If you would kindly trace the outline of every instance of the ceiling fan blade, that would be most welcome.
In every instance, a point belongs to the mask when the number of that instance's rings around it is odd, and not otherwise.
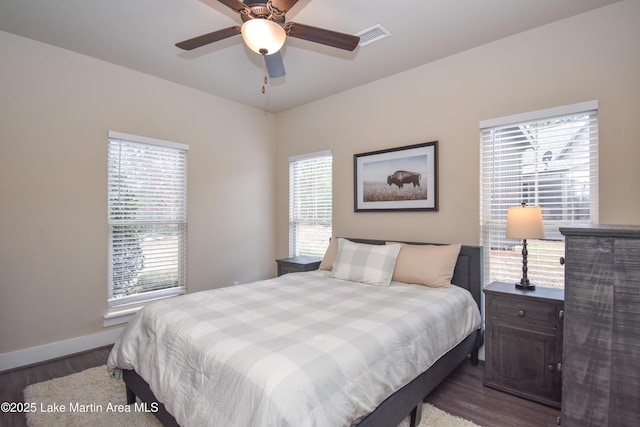
[[[289,36],[306,40],[345,50],[353,51],[357,46],[361,37],[352,35],[319,28],[307,25],[290,22],[285,25],[285,30]]]
[[[284,13],[285,13],[299,1],[297,0],[271,0],[271,3],[273,7]]]
[[[211,43],[231,37],[235,35],[241,34],[241,30],[239,26],[235,26],[216,31],[174,44],[178,47],[185,50],[191,50]]]
[[[245,4],[241,2],[238,0],[218,0],[219,2],[236,11],[236,12],[240,12],[245,9]]]
[[[282,57],[280,51],[270,55],[264,55],[269,77],[272,78],[282,77],[286,74],[284,66]]]

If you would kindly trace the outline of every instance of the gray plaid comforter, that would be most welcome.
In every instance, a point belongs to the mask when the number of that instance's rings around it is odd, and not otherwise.
[[[122,369],[135,369],[150,385],[153,392],[182,426],[270,426],[277,427],[346,426],[375,409],[379,403],[426,369],[480,325],[480,314],[470,294],[459,287],[437,289],[394,282],[388,287],[378,287],[326,278],[323,271],[283,275],[275,279],[190,294],[153,303],[141,310],[125,329],[109,355],[108,368],[117,377]]]

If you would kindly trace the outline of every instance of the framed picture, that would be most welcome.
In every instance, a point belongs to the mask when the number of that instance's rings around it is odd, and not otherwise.
[[[438,141],[424,143],[358,154],[354,155],[354,212],[399,210],[400,211],[438,211],[438,187],[437,183],[438,171],[437,147]]]

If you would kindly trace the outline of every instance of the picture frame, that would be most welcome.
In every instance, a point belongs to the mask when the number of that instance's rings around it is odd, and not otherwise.
[[[408,211],[438,211],[438,141],[423,143],[357,154],[354,155],[354,212]]]

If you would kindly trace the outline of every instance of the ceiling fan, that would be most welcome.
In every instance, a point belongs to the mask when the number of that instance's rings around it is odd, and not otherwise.
[[[285,76],[285,70],[280,50],[287,36],[301,39],[345,50],[352,51],[357,47],[360,37],[352,35],[292,22],[286,22],[285,15],[299,0],[246,0],[242,2],[238,0],[217,0],[221,3],[239,13],[243,22],[242,25],[229,27],[176,43],[177,47],[186,50],[190,50],[240,34],[249,48],[264,57],[269,76],[273,78]]]

